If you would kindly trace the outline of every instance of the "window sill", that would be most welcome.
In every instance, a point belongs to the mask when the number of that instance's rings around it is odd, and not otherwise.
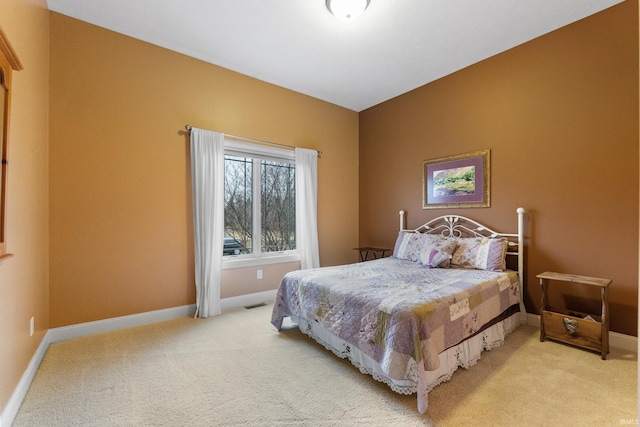
[[[278,254],[259,257],[242,257],[226,256],[223,258],[222,267],[223,270],[230,269],[248,267],[263,265],[284,263],[293,262],[300,262],[300,255],[296,253],[293,254]]]

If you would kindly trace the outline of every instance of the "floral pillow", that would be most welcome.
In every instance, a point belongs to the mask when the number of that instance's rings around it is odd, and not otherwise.
[[[401,231],[398,235],[395,246],[394,247],[393,256],[400,259],[416,261],[417,257],[419,242],[420,234],[413,232],[409,232]]]
[[[453,255],[451,262],[453,266],[465,268],[486,270],[491,271],[502,271],[506,269],[506,254],[508,243],[506,239],[492,238],[484,237],[486,238],[461,238],[457,239],[458,245]]]
[[[401,257],[406,251],[406,246],[408,242],[412,237],[415,233],[410,232],[400,231],[396,240],[394,247],[392,256],[397,258],[401,258]]]
[[[434,235],[422,233],[408,232],[400,232],[397,239],[393,255],[398,258],[413,261],[419,261],[424,265],[429,264],[421,261],[420,260],[422,252],[427,252],[425,260],[428,259],[430,252],[434,250],[446,253],[452,255],[457,243],[452,240],[446,239],[439,235]],[[448,267],[449,263],[448,259],[439,266]]]

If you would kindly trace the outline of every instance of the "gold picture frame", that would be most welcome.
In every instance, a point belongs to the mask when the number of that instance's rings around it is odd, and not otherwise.
[[[481,208],[490,207],[490,150],[488,149],[468,153],[423,161],[423,209],[454,208]]]

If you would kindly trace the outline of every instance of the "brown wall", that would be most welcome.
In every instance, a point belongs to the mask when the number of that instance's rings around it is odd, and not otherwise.
[[[637,335],[638,267],[638,2],[628,1],[360,113],[360,244],[392,245],[397,233],[398,209],[408,210],[408,227],[416,227],[444,210],[423,210],[421,202],[422,161],[484,149],[491,149],[491,209],[459,209],[454,212],[482,220],[493,228],[508,231],[517,229],[515,209],[521,205],[529,211],[526,303],[529,313],[538,313],[540,296],[537,274],[547,270],[610,278],[611,330],[631,335]],[[598,294],[570,285],[557,288],[556,305],[599,312]]]
[[[51,131],[50,176],[51,202],[50,315],[51,327],[60,326],[194,303],[193,254],[188,137],[183,131],[186,124],[241,136],[324,150],[319,163],[319,220],[321,265],[328,265],[354,261],[357,255],[351,250],[358,242],[358,114],[354,112],[54,13],[51,14]],[[282,276],[282,266],[263,266],[264,278],[256,281],[256,268],[228,270],[224,272],[221,294],[223,298],[276,288]]]
[[[0,411],[4,411],[9,399],[49,326],[48,319],[48,127],[49,58],[48,45],[49,14],[45,1],[6,0],[0,3],[0,24],[23,66],[24,70],[13,73],[13,93],[9,141],[9,169],[7,201],[7,248],[14,256],[0,262],[0,336],[2,340],[0,355]],[[30,336],[30,320],[33,315],[35,322],[35,334]]]

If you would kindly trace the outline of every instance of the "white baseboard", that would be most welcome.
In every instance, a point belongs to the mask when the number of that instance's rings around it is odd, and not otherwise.
[[[137,326],[168,320],[195,314],[195,304],[183,306],[118,317],[96,321],[77,324],[49,329],[47,335],[51,344],[75,338]]]
[[[33,379],[37,371],[48,348],[49,344],[47,337],[48,333],[47,333],[40,343],[29,363],[19,382],[4,408],[0,417],[0,427],[3,425],[11,426]]]
[[[195,312],[195,304],[183,306],[95,321],[49,329],[41,341],[28,366],[2,412],[0,419],[0,427],[4,425],[11,426],[34,377],[50,344],[64,341],[75,338],[137,326],[188,316],[193,316]],[[275,299],[277,290],[273,290],[241,296],[221,299],[221,309],[224,311],[232,308],[252,305]]]
[[[50,344],[84,336],[153,323],[188,316],[193,316],[195,313],[195,304],[130,315],[90,322],[50,329],[47,335],[50,335]],[[221,308],[223,311],[233,308],[252,305],[275,299],[277,289],[240,296],[221,299]]]
[[[609,332],[609,346],[617,348],[626,351],[630,351],[636,353],[638,352],[638,337],[631,336],[615,332]],[[527,325],[533,326],[539,329],[540,325],[540,315],[529,313],[527,313]]]

